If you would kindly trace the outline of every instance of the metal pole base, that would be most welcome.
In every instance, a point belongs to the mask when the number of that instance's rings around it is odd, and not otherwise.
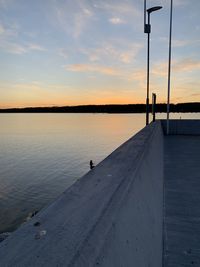
[[[149,98],[147,98],[146,101],[146,125],[150,124],[149,123]]]

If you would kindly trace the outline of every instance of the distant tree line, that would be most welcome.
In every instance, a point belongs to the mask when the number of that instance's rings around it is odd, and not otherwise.
[[[146,111],[146,105],[144,104],[121,104],[123,105],[116,104],[112,104],[114,105],[82,105],[76,106],[48,107],[36,107],[18,108],[0,109],[0,113],[145,113]],[[170,104],[170,112],[200,112],[200,102],[193,102],[189,103],[186,103]],[[167,110],[167,105],[165,104],[156,104],[156,112],[166,112]],[[152,106],[150,104],[150,113],[151,111]]]

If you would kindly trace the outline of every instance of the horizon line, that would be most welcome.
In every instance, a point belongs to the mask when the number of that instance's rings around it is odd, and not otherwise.
[[[132,103],[128,104],[89,104],[71,105],[65,105],[59,106],[55,105],[45,106],[33,106],[17,107],[13,107],[1,108],[0,106],[0,110],[20,109],[28,109],[47,108],[56,108],[73,107],[82,107],[97,106],[95,107],[102,106],[121,106],[138,105],[146,105],[146,103]],[[170,103],[170,105],[190,104],[200,104],[200,102],[193,101],[195,102],[186,102],[174,103]],[[167,105],[167,103],[163,102],[159,103],[156,103],[156,105]]]

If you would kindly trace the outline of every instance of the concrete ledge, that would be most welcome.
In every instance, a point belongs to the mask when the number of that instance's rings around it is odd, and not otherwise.
[[[163,200],[163,136],[161,123],[159,121],[151,124],[121,146],[110,155],[91,171],[84,176],[68,189],[51,205],[40,212],[29,222],[21,227],[4,241],[0,245],[0,266],[80,266],[107,266],[111,267],[124,266],[134,266],[141,267],[145,266],[160,267],[162,263],[162,230],[163,218],[162,214]]]

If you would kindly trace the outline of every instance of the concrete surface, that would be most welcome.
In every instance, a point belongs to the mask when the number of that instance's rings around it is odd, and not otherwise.
[[[199,136],[200,134],[200,120],[188,120],[181,119],[177,120],[170,120],[169,123],[169,133],[172,135],[190,135],[194,136],[195,135]],[[166,120],[161,120],[163,129],[165,134],[166,134]]]
[[[173,135],[165,137],[165,186],[165,247],[164,251],[165,267],[190,266],[200,266],[200,136],[188,135]],[[191,127],[189,131],[193,131]]]
[[[4,241],[0,245],[0,266],[8,267],[13,266],[49,266],[83,266],[134,267],[145,266],[160,267],[162,263],[162,248],[163,202],[163,140],[161,124],[157,122],[148,126],[120,147],[97,166],[62,194],[59,199],[36,215],[31,221],[21,227]]]

